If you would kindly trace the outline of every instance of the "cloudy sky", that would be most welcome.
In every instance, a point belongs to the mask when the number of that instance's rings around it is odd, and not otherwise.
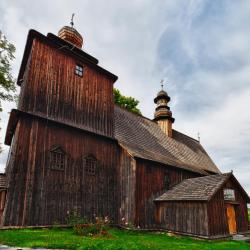
[[[250,0],[222,0],[218,1],[204,0],[163,0],[159,1],[151,0],[134,0],[128,1],[108,0],[104,1],[98,0],[65,1],[53,0],[34,1],[28,0],[1,0],[0,5],[0,28],[11,42],[17,47],[16,58],[13,64],[13,75],[17,77],[28,30],[32,28],[37,30],[44,34],[49,32],[56,33],[63,26],[69,24],[71,14],[75,13],[75,27],[84,36],[84,50],[99,59],[101,65],[120,77],[115,85],[123,94],[132,96],[140,100],[140,108],[145,116],[152,118],[154,110],[153,99],[160,88],[160,80],[164,78],[167,83],[165,87],[172,99],[170,104],[175,120],[174,128],[196,138],[199,130],[202,143],[217,165],[224,173],[233,170],[236,176],[250,194],[250,42]],[[1,114],[1,142],[3,142],[8,118],[8,113],[15,105],[4,103],[4,110]],[[3,172],[8,152],[8,147],[4,147],[4,151],[0,156],[0,170]]]

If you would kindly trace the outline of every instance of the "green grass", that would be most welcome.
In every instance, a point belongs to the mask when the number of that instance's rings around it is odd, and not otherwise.
[[[218,249],[222,250],[231,249],[243,250],[250,249],[250,244],[242,242],[237,242],[229,240],[210,242],[203,240],[195,240],[188,237],[173,237],[169,236],[165,233],[152,233],[128,231],[116,229],[112,229],[109,231],[110,235],[109,237],[85,237],[74,235],[72,229],[22,229],[20,230],[0,230],[0,244],[23,247],[39,247],[52,248],[75,249],[95,249],[102,250],[100,249],[115,250],[133,250],[150,249],[155,250],[159,249],[166,250],[170,249],[179,250],[191,249],[198,250],[214,250]]]

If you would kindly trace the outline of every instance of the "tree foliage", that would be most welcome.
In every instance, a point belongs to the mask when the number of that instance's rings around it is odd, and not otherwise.
[[[1,101],[3,100],[8,101],[14,101],[15,97],[14,93],[15,93],[16,90],[13,77],[11,73],[11,62],[14,58],[15,48],[15,46],[9,42],[8,41],[1,31],[0,32],[0,111],[2,111],[1,105]]]
[[[113,89],[114,97],[115,104],[119,105],[121,107],[125,108],[130,111],[136,114],[137,114],[141,115],[141,111],[138,108],[139,101],[132,97],[127,97],[122,95],[118,89],[115,88]]]
[[[0,32],[0,111],[1,113],[2,109],[1,101],[14,101],[16,97],[14,94],[16,90],[13,77],[11,73],[11,61],[14,59],[15,47],[13,44],[9,43],[5,36],[3,35],[1,31]],[[0,153],[2,152],[1,143],[0,145]]]

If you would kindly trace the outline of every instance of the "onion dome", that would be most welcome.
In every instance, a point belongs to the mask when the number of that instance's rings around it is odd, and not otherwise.
[[[83,43],[83,39],[82,37],[75,28],[67,26],[65,26],[59,30],[58,35],[60,38],[65,40],[78,47],[78,48],[82,48]]]
[[[174,122],[174,118],[172,118],[172,113],[169,108],[168,103],[171,99],[168,95],[167,92],[162,89],[163,90],[159,91],[157,95],[154,99],[154,103],[156,103],[157,104],[154,115],[154,120],[157,121],[163,119],[169,119],[172,123]]]
[[[65,40],[76,46],[81,49],[83,45],[83,39],[80,33],[73,27],[74,25],[73,19],[75,15],[73,12],[71,19],[71,21],[70,23],[71,27],[67,26],[65,26],[59,30],[58,35],[60,38]]]
[[[169,102],[171,98],[169,97],[166,91],[162,90],[160,91],[159,91],[155,99],[154,98],[154,103],[158,103],[156,102],[160,99],[166,99],[167,101],[168,102]]]

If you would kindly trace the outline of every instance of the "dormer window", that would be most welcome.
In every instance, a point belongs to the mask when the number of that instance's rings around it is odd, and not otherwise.
[[[76,64],[75,70],[75,74],[81,77],[83,76],[83,66],[78,64]]]
[[[66,155],[64,151],[59,147],[55,147],[51,149],[50,154],[50,168],[54,170],[63,170],[65,169],[66,161]]]

